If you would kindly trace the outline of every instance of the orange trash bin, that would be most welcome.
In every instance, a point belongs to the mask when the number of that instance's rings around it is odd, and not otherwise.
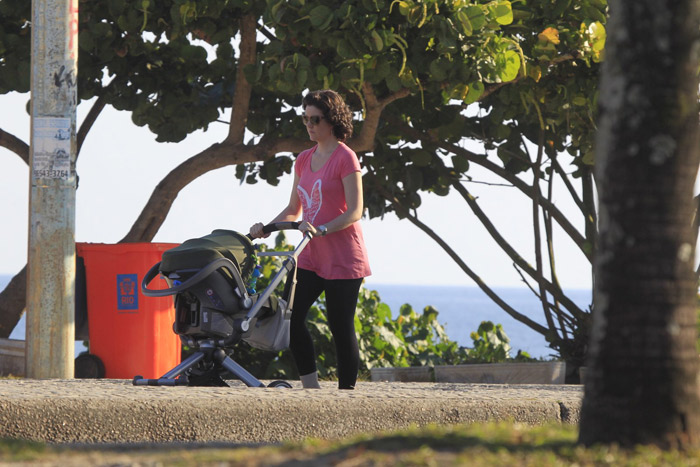
[[[76,243],[77,255],[83,258],[85,270],[89,343],[89,353],[99,358],[104,366],[106,378],[121,379],[130,379],[137,375],[147,378],[158,378],[178,364],[181,359],[181,340],[173,330],[175,316],[173,297],[156,298],[143,296],[140,289],[142,279],[152,266],[160,261],[163,252],[178,245],[171,243],[124,243],[120,244]]]

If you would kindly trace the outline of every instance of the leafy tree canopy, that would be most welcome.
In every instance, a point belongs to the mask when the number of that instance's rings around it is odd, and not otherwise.
[[[509,171],[527,170],[520,134],[535,142],[540,128],[546,128],[548,147],[557,151],[567,149],[583,163],[592,163],[590,136],[595,98],[595,63],[599,61],[605,38],[605,0],[508,1],[366,0],[331,1],[269,0],[265,3],[242,0],[166,1],[80,1],[79,74],[80,100],[101,96],[117,109],[130,111],[135,124],[149,127],[159,141],[176,142],[218,120],[221,110],[231,106],[238,62],[232,40],[238,33],[241,15],[254,14],[259,29],[256,61],[245,65],[245,77],[254,86],[246,129],[265,138],[305,136],[294,111],[305,89],[334,88],[344,93],[354,108],[367,116],[374,99],[391,108],[380,120],[360,123],[378,125],[367,163],[385,183],[398,187],[418,205],[418,189],[444,194],[449,190],[448,180],[469,169],[465,159],[453,155],[451,162],[445,159],[449,147],[468,137],[495,149]],[[0,93],[29,90],[30,52],[30,3],[20,0],[5,0],[0,7]],[[282,171],[289,170],[289,164],[271,159],[268,167],[252,172],[273,183]],[[467,117],[465,107],[477,101],[482,111]],[[374,216],[384,212],[380,205],[370,205]],[[204,43],[214,51],[210,57]]]

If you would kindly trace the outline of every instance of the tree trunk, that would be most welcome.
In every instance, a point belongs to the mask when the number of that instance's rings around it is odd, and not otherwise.
[[[26,265],[20,272],[15,275],[0,295],[0,338],[8,338],[19,321],[25,307],[26,299]]]
[[[697,66],[699,2],[695,0],[611,0],[608,42],[601,83],[599,132],[597,138],[596,179],[599,183],[600,233],[595,259],[594,316],[579,439],[583,444],[617,443],[621,445],[654,444],[667,449],[700,445],[700,401],[697,381],[699,362],[696,347],[696,285],[693,269],[696,235],[690,223],[694,211],[693,188],[700,160],[698,141]]]

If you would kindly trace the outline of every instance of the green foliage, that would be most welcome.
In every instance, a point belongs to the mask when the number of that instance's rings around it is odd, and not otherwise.
[[[459,347],[456,342],[449,340],[443,326],[439,323],[437,310],[430,306],[426,307],[422,313],[416,313],[409,304],[402,305],[397,317],[393,318],[389,306],[382,302],[378,293],[363,288],[359,298],[355,326],[358,334],[362,365],[361,370],[368,370],[373,367],[412,366],[426,366],[442,364],[453,364],[465,361],[468,357],[465,349]]]
[[[462,347],[449,339],[443,325],[438,322],[438,311],[430,305],[419,314],[408,304],[403,304],[395,319],[389,306],[382,302],[378,292],[362,287],[359,295],[355,319],[355,325],[360,353],[360,372],[365,374],[373,367],[397,367],[446,365],[466,363],[497,363],[511,360],[509,340],[501,325],[483,321],[477,331],[471,334],[474,344],[472,349]],[[234,358],[244,367],[260,378],[297,378],[297,374],[291,353],[287,350],[276,353],[259,351],[242,342]],[[337,366],[335,347],[326,317],[325,295],[309,310],[307,325],[312,336],[317,354],[317,367],[321,378],[332,378],[336,376]],[[259,292],[263,290],[280,267],[283,259],[277,256],[259,256],[262,274],[257,283]],[[288,244],[284,233],[280,231],[275,240],[275,251],[290,251],[294,247]],[[516,360],[521,361],[531,360],[527,354],[519,352]],[[281,294],[284,287],[281,283],[275,293]],[[266,244],[260,244],[260,251],[267,251]]]
[[[495,325],[489,321],[483,321],[476,332],[472,332],[470,336],[475,344],[472,353],[475,358],[481,360],[485,363],[492,363],[502,361],[509,357],[510,350],[509,339],[500,324]]]
[[[30,79],[31,29],[30,25],[31,17],[31,2],[20,0],[3,0],[0,4],[0,49],[0,95],[13,91],[25,93],[29,91]]]
[[[101,0],[92,2],[80,2],[78,47],[79,51],[78,93],[81,100],[100,96],[117,109],[131,112],[133,122],[140,126],[147,125],[160,142],[179,142],[196,129],[204,129],[219,117],[219,108],[230,107],[236,64],[231,43],[238,30],[238,20],[244,13],[255,12],[257,2],[208,0],[188,1],[177,0],[129,2],[122,0]],[[12,91],[25,92],[29,89],[31,2],[4,0],[0,6],[0,94]],[[204,45],[209,45],[216,55],[209,57]]]
[[[407,180],[388,160],[401,155],[395,141],[416,141],[398,122],[412,122],[424,149],[434,154],[426,131],[438,132],[443,140],[461,140],[476,127],[487,146],[508,142],[483,116],[497,125],[506,124],[536,142],[533,132],[544,122],[554,150],[568,149],[578,156],[589,154],[597,68],[604,47],[606,0],[559,0],[552,2],[397,0],[293,1],[271,0],[260,2],[205,0],[176,0],[129,2],[122,0],[99,0],[80,4],[78,89],[80,100],[101,96],[117,109],[131,112],[135,125],[147,125],[160,141],[178,141],[219,119],[220,111],[231,106],[237,63],[233,45],[243,14],[254,14],[263,33],[258,35],[257,62],[244,70],[246,78],[254,86],[248,128],[252,133],[269,137],[303,136],[303,127],[294,121],[300,94],[306,89],[331,88],[340,90],[356,110],[367,111],[363,84],[370,84],[379,99],[406,90],[410,97],[391,105],[391,114],[400,117],[381,132],[372,166],[392,186],[402,187]],[[0,93],[29,91],[30,3],[18,0],[3,0],[0,24]],[[421,181],[396,191],[404,197],[412,190],[444,192],[460,170],[445,164],[414,165]],[[466,105],[477,102],[485,113],[479,118],[460,114]],[[487,98],[482,97],[490,85],[511,82],[515,84]],[[385,208],[378,206],[372,212],[381,213]],[[277,177],[262,177],[273,183]]]

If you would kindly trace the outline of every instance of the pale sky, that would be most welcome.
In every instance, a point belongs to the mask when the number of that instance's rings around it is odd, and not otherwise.
[[[108,106],[102,113],[84,143],[76,168],[80,177],[76,208],[76,242],[115,243],[125,235],[142,209],[155,186],[174,167],[209,146],[224,139],[229,128],[223,123],[212,123],[207,132],[199,131],[178,144],[157,143],[147,128],[134,126],[128,112],[119,112]],[[178,242],[205,235],[217,228],[230,229],[245,233],[253,222],[268,222],[287,204],[291,190],[292,175],[285,176],[276,188],[262,181],[255,185],[240,185],[232,166],[208,173],[185,188],[177,198],[165,222],[155,238],[155,242]],[[434,241],[407,220],[400,221],[392,213],[383,219],[361,220],[373,273],[367,284],[476,285]],[[418,210],[419,218],[445,239],[482,279],[492,287],[514,286],[524,287],[510,260],[498,247],[458,195],[454,193],[446,197],[422,195],[424,204]],[[27,263],[28,198],[29,177],[27,166],[17,155],[0,147],[0,197],[2,204],[3,227],[0,231],[0,274],[14,275]],[[514,188],[470,183],[467,188],[477,197],[481,207],[521,255],[534,265],[531,203]],[[559,280],[564,288],[591,288],[590,264],[561,231],[555,231]],[[28,142],[31,121],[25,109],[29,94],[0,95],[0,128]],[[555,204],[571,217],[573,224],[581,230],[583,222],[561,185],[555,191]],[[505,183],[472,164],[471,173],[475,180]],[[78,107],[78,124],[89,110],[89,102]],[[289,232],[288,240],[294,244],[302,238],[297,232]]]

